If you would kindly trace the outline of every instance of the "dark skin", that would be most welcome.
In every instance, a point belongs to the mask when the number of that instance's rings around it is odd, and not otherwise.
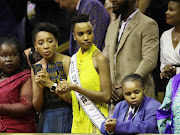
[[[59,89],[58,93],[63,94],[69,93],[72,90],[78,92],[94,101],[100,102],[107,103],[110,101],[111,97],[111,88],[110,71],[108,62],[104,55],[98,50],[97,50],[93,53],[92,58],[94,67],[99,75],[100,77],[100,86],[101,90],[99,91],[94,91],[87,89],[84,88],[70,82],[65,81],[60,81],[59,85],[58,85],[57,89]],[[81,48],[82,54],[88,50],[91,46],[93,41],[94,35],[92,26],[89,20],[88,22],[76,23],[75,26],[73,36]]]
[[[116,119],[113,119],[111,118],[107,120],[105,124],[105,130],[109,132],[114,132],[116,125]]]
[[[41,31],[36,34],[34,45],[35,47],[43,58],[35,64],[40,64],[42,65],[42,69],[35,76],[33,69],[31,71],[33,91],[33,104],[36,110],[36,111],[40,112],[43,108],[44,98],[44,87],[46,87],[50,89],[51,87],[54,83],[50,79],[49,73],[46,71],[46,67],[47,63],[51,62],[55,62],[62,61],[63,63],[63,67],[66,74],[67,76],[68,74],[70,61],[70,57],[58,53],[55,48],[58,43],[58,41],[54,36],[54,35],[48,32],[44,31]],[[58,95],[58,96],[66,101],[69,97],[69,95],[65,96],[67,95],[60,96],[62,95]],[[71,100],[69,100],[67,101],[71,102]],[[55,92],[57,95],[56,91]]]
[[[102,76],[100,83],[101,83],[101,91],[99,92],[86,89],[79,86],[70,82],[68,82],[65,80],[60,82],[57,88],[58,91],[56,92],[59,94],[64,94],[68,93],[72,90],[73,90],[80,93],[94,101],[108,103],[110,99],[111,95],[110,86],[111,88],[110,80],[108,79],[102,79],[104,78],[108,78],[105,76],[109,76],[109,68],[105,58],[100,53],[100,51],[95,51],[93,55],[94,56],[93,60],[94,65],[97,64],[98,64],[97,67],[95,67],[101,75],[99,76]],[[101,74],[103,73],[101,72],[106,73],[105,71],[108,71],[107,74]]]
[[[167,78],[168,79],[176,74],[176,68],[174,66],[170,65],[166,65],[163,69],[161,73],[160,74],[161,80],[163,78]]]
[[[123,92],[124,97],[127,103],[132,107],[138,107],[142,102],[144,97],[145,91],[144,87],[142,87],[141,83],[139,81],[135,80],[133,81],[126,81],[122,84]],[[110,118],[111,119],[107,119],[105,123],[105,130],[109,132],[113,132],[115,131],[116,123],[116,119]]]
[[[173,48],[175,49],[177,46],[180,40],[180,37],[177,35],[180,35],[180,20],[179,16],[180,12],[180,4],[179,2],[171,1],[168,4],[168,9],[165,14],[166,14],[166,23],[174,26],[174,28],[172,32],[172,40]],[[169,79],[170,78],[176,74],[176,67],[172,65],[167,64],[162,70],[162,72],[160,74],[161,79],[165,78]],[[173,39],[178,38],[175,40]]]
[[[19,117],[24,117],[31,113],[33,109],[32,100],[33,93],[32,92],[32,83],[31,78],[28,78],[22,85],[19,89],[19,102],[15,103],[0,103],[0,114],[1,116],[6,115],[4,116]],[[1,75],[0,82],[5,81],[7,80],[4,80],[14,75],[14,72],[19,68],[20,68],[18,63],[19,63],[20,60],[19,53],[17,50],[16,46],[14,44],[10,44],[4,43],[0,46],[0,68],[2,72]]]
[[[121,85],[115,85],[113,82],[112,87],[112,101],[119,102],[123,96],[122,94],[122,90]]]

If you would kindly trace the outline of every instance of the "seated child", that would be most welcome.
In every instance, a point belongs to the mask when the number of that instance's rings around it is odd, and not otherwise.
[[[118,103],[115,108],[113,116],[109,119],[102,123],[101,128],[101,133],[104,134],[111,134],[130,133],[158,133],[157,124],[156,112],[160,105],[161,105],[159,102],[152,98],[145,96],[145,87],[144,82],[140,75],[136,74],[132,74],[125,77],[122,81],[122,86],[124,98],[125,100]]]

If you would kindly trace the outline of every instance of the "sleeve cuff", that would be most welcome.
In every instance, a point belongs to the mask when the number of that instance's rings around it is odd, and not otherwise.
[[[180,72],[180,67],[176,67],[176,74],[179,74]]]

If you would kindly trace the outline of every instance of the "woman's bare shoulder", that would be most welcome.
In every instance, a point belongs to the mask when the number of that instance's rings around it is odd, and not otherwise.
[[[92,57],[96,57],[94,58],[98,61],[96,62],[106,61],[107,60],[105,56],[103,55],[101,51],[97,50],[93,53]]]
[[[28,49],[24,50],[24,52],[27,58],[29,55],[30,50],[31,52],[31,48],[26,48]]]
[[[44,59],[41,59],[41,60],[35,63],[34,65],[41,64],[43,64]]]
[[[65,55],[63,54],[59,54],[59,61],[60,59],[63,63],[64,62],[68,60],[70,60],[70,56]]]
[[[59,53],[57,56],[56,62],[57,61],[62,61],[63,63],[63,65],[69,65],[70,61],[70,58],[72,57],[62,54]]]

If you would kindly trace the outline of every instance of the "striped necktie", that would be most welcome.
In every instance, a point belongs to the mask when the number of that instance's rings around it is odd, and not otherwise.
[[[128,117],[127,121],[130,121],[132,119],[133,115],[132,110],[131,110]]]

